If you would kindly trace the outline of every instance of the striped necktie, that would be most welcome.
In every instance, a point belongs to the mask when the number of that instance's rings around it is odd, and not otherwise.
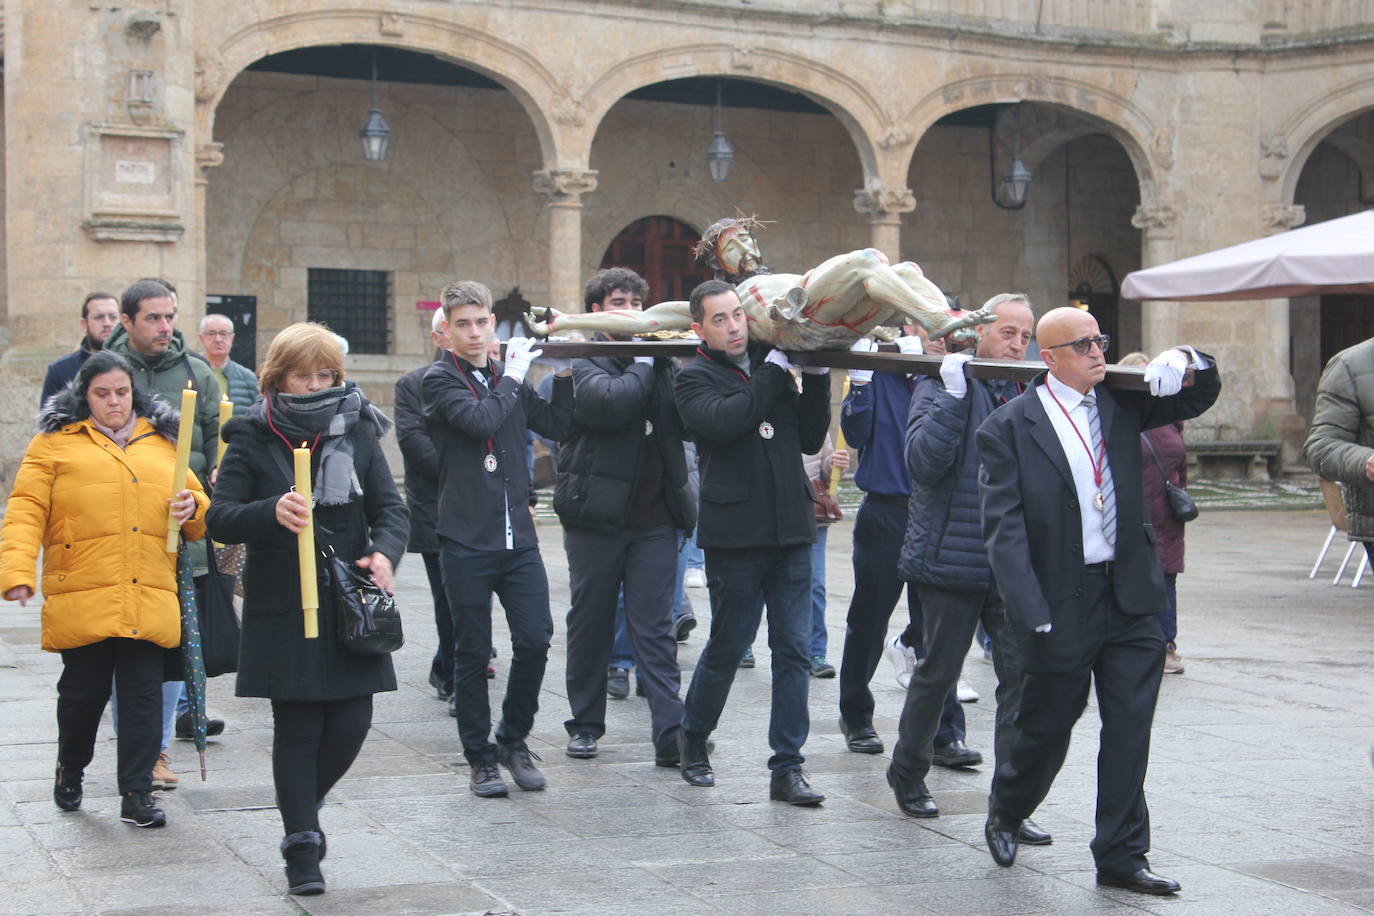
[[[1103,438],[1100,417],[1095,396],[1087,395],[1081,399],[1086,408],[1088,417],[1093,455],[1101,455],[1101,471],[1102,477],[1099,491],[1102,497],[1102,531],[1107,542],[1114,547],[1116,541],[1117,515],[1114,485],[1103,445]]]

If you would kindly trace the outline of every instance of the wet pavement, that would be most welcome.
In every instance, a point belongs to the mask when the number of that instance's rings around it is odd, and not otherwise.
[[[767,800],[768,649],[762,633],[756,645],[759,667],[740,672],[715,739],[716,788],[696,789],[654,764],[645,700],[612,701],[597,760],[566,758],[563,628],[568,578],[557,525],[540,525],[553,593],[555,637],[531,746],[542,756],[548,791],[484,800],[470,794],[453,723],[426,680],[435,638],[422,564],[410,557],[398,576],[409,642],[396,656],[400,690],[377,697],[373,731],[357,763],[332,793],[320,817],[329,838],[324,897],[286,898],[270,772],[270,711],[266,701],[234,698],[232,676],[210,682],[211,711],[230,723],[208,751],[209,780],[200,782],[191,743],[174,741],[169,754],[182,786],[159,796],[170,821],[165,830],[137,830],[118,821],[113,738],[105,721],[80,812],[60,813],[51,801],[58,657],[38,650],[39,613],[7,603],[0,617],[0,912],[157,914],[808,913],[1066,914],[1077,913],[1337,914],[1374,911],[1374,647],[1374,575],[1359,589],[1329,585],[1345,545],[1338,540],[1317,581],[1306,578],[1329,525],[1324,513],[1308,511],[1209,511],[1188,527],[1188,571],[1180,577],[1180,647],[1187,673],[1164,678],[1147,787],[1153,831],[1152,867],[1184,885],[1175,899],[1095,888],[1091,852],[1097,725],[1094,705],[1081,720],[1066,766],[1035,820],[1056,837],[1052,847],[1025,848],[1010,870],[995,866],[981,840],[990,768],[934,771],[928,782],[943,814],[921,822],[899,815],[883,775],[889,757],[848,753],[836,725],[837,680],[812,680],[807,770],[829,800],[819,809],[798,809]],[[851,582],[848,523],[830,532],[830,658],[838,661]],[[993,670],[974,653],[964,674],[983,699],[966,707],[970,745],[991,756]],[[890,749],[903,696],[885,661],[874,680],[879,731]],[[681,648],[684,692],[706,631],[707,591],[690,589],[702,625]],[[504,623],[498,620],[497,700],[509,654]]]

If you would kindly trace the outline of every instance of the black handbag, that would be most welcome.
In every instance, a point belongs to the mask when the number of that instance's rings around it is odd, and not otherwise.
[[[400,616],[394,597],[372,581],[370,574],[337,556],[331,548],[321,552],[327,565],[330,583],[339,618],[339,638],[342,645],[352,653],[366,656],[385,655],[402,647],[404,640]]]
[[[207,678],[238,671],[240,639],[240,623],[233,605],[236,576],[219,571],[214,548],[207,544],[208,573],[196,589],[202,650]]]
[[[1197,518],[1199,514],[1199,509],[1196,503],[1186,490],[1171,483],[1165,471],[1153,445],[1145,434],[1141,432],[1141,438],[1149,450],[1163,480],[1167,504],[1170,512],[1174,519],[1181,523],[1186,523]]]

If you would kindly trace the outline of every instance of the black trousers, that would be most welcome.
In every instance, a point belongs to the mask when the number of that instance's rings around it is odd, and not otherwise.
[[[421,554],[431,590],[438,645],[431,664],[431,672],[441,682],[452,688],[455,645],[452,617],[442,577],[440,559],[437,552],[426,552]]]
[[[285,834],[319,830],[318,810],[326,795],[355,761],[370,728],[373,705],[372,694],[332,701],[272,701],[274,724],[272,760],[277,803]]]
[[[454,682],[458,730],[465,757],[470,763],[494,756],[496,748],[491,741],[491,714],[486,671],[491,649],[491,598],[494,593],[504,609],[512,640],[512,654],[501,720],[494,735],[499,742],[523,741],[533,725],[553,631],[546,572],[538,546],[500,551],[476,551],[441,536],[441,565],[453,621],[456,645]]]
[[[68,772],[82,772],[91,762],[100,721],[114,684],[119,692],[121,726],[117,735],[117,780],[120,793],[151,790],[151,773],[161,749],[163,664],[166,650],[149,641],[124,638],[108,638],[89,645],[60,651],[64,669],[57,684],[58,763]]]
[[[890,618],[905,586],[910,620],[906,633],[920,632],[921,604],[914,583],[903,583],[897,572],[907,521],[907,501],[902,498],[871,494],[865,496],[854,520],[852,560],[854,572],[854,590],[847,614],[847,624],[839,674],[839,714],[851,728],[872,725],[875,702],[869,686],[882,657]],[[952,690],[944,708],[939,739],[942,744],[964,739],[964,720],[962,708]],[[922,654],[919,637],[913,640],[908,636],[903,642]]]
[[[1089,635],[1081,666],[1065,672],[1041,673],[1031,660],[1039,655],[1033,642],[1051,634],[1016,634],[1024,666],[1038,670],[1022,672],[1022,700],[1015,721],[1018,732],[1005,757],[998,756],[989,804],[989,812],[1015,821],[1029,817],[1044,799],[1065,759],[1073,726],[1085,708],[1090,685],[1095,684],[1101,721],[1095,837],[1091,845],[1098,871],[1121,876],[1148,866],[1149,818],[1143,787],[1148,761],[1151,726],[1163,669],[1164,644],[1158,615],[1125,615],[1116,603],[1108,575],[1088,574],[1089,615],[1084,631]]]
[[[581,528],[564,528],[564,543],[568,559],[571,602],[567,617],[566,688],[572,716],[564,724],[569,734],[587,733],[599,739],[605,732],[607,670],[614,639],[617,596],[623,586],[626,628],[638,669],[638,680],[647,693],[653,741],[660,752],[675,747],[683,711],[676,641],[672,632],[672,608],[677,576],[678,535],[670,525],[608,534]]]
[[[937,736],[951,691],[955,688],[976,627],[980,621],[993,637],[994,665],[997,677],[994,743],[998,761],[1006,755],[1016,731],[1014,717],[1020,702],[1020,671],[1011,641],[1003,637],[1006,629],[1005,614],[995,590],[981,592],[952,590],[919,583],[918,588],[924,620],[922,639],[924,653],[917,665],[905,699],[899,725],[899,737],[893,751],[893,765],[910,778],[923,780],[929,772],[934,745],[941,742]]]

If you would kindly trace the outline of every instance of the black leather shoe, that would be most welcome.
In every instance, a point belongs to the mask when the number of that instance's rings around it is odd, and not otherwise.
[[[663,748],[656,749],[655,766],[666,768],[678,768],[681,764],[681,755],[678,737],[674,736]],[[715,742],[709,739],[705,742],[707,753],[713,752],[715,748]]]
[[[589,759],[597,757],[599,751],[595,737],[588,733],[577,733],[570,738],[566,748],[567,756],[577,759]]]
[[[626,699],[629,694],[629,670],[621,667],[612,667],[608,669],[607,688],[608,698],[620,700]]]
[[[1099,886],[1119,888],[1150,895],[1169,895],[1179,892],[1181,888],[1178,882],[1154,873],[1147,868],[1142,868],[1128,875],[1115,875],[1098,871],[1096,881]]]
[[[851,752],[866,754],[881,754],[884,750],[884,744],[871,725],[851,728],[842,717],[839,721],[839,727],[846,740],[848,748]]]
[[[59,764],[56,769],[53,797],[58,808],[64,811],[74,811],[80,808],[83,798],[83,771],[67,771]]]
[[[185,740],[194,740],[194,734],[191,714],[189,710],[177,717],[175,728],[175,734],[178,739]],[[220,735],[225,729],[225,719],[211,718],[207,720],[206,734],[208,738]]]
[[[684,612],[673,624],[675,640],[680,643],[688,640],[690,632],[697,626],[697,620],[692,612]]]
[[[1050,833],[1040,828],[1028,818],[1022,822],[1018,832],[1018,840],[1020,844],[1037,846],[1050,845],[1053,840]]]
[[[983,758],[980,752],[967,747],[963,741],[957,740],[945,745],[937,745],[933,747],[932,764],[948,768],[960,768],[976,766],[983,762]]]
[[[470,790],[479,797],[488,798],[506,797],[508,793],[508,788],[501,776],[495,757],[491,756],[471,763]]]
[[[691,785],[702,787],[711,787],[715,784],[713,770],[710,763],[707,742],[702,740],[688,738],[685,732],[679,732],[678,743],[678,752],[682,778]]]
[[[1009,867],[1014,863],[1017,853],[1020,824],[990,813],[985,824],[985,839],[990,852],[995,862],[1000,866]]]
[[[939,816],[939,810],[923,781],[910,779],[900,773],[890,764],[887,770],[887,782],[892,789],[899,809],[905,815],[917,818],[931,818]]]
[[[514,742],[497,741],[497,758],[499,763],[507,768],[518,787],[525,791],[542,791],[546,786],[545,777],[533,762],[540,759],[537,754],[529,750],[525,742],[522,740]]]
[[[452,694],[452,687],[451,680],[446,682],[441,679],[436,671],[431,670],[428,680],[429,684],[436,689],[438,699],[446,701]]]
[[[770,799],[784,802],[797,806],[809,807],[820,805],[826,797],[812,788],[800,767],[793,767],[773,773],[770,782]]]

